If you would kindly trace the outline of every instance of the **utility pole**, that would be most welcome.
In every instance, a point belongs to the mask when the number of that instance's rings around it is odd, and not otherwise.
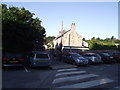
[[[69,35],[69,40],[68,44],[69,42],[70,52],[71,52],[70,40],[70,33]]]
[[[62,20],[61,27],[61,31],[63,31],[63,22]]]
[[[60,47],[62,52],[62,44],[63,46],[62,42],[63,44],[62,40],[63,34],[62,36],[63,32],[62,34],[63,30],[63,22],[62,20],[61,27],[61,42]]]

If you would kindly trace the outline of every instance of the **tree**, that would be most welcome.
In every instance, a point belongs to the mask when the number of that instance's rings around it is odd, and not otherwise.
[[[53,40],[55,39],[55,36],[47,36],[49,37],[45,37],[45,46],[46,44],[48,49],[52,49],[54,46]]]
[[[55,38],[55,36],[49,36],[44,39],[47,40],[53,41]]]
[[[112,41],[114,38],[114,36],[112,36],[111,39]]]
[[[40,18],[33,18],[34,13],[32,13],[28,10],[26,10],[23,6],[22,8],[14,7],[13,6],[8,8],[6,4],[2,4],[2,29],[3,29],[2,31],[3,51],[12,52],[20,52],[29,51],[33,50],[36,40],[38,40],[39,44],[39,46],[42,46],[44,41],[45,33],[45,28],[41,26],[41,20],[38,19]]]
[[[99,36],[97,39],[98,40],[100,40]]]
[[[95,40],[95,37],[92,37],[91,40]]]
[[[83,38],[83,42],[84,41],[87,39]]]

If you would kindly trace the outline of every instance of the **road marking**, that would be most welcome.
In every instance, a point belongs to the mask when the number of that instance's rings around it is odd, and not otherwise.
[[[120,86],[116,86],[118,87],[114,87],[120,89]]]
[[[117,86],[111,89],[108,90],[120,90],[120,86]]]
[[[66,75],[75,74],[79,74],[86,73],[86,71],[73,71],[71,72],[64,72],[56,74],[56,76]]]
[[[71,68],[69,69],[62,69],[56,71],[58,72],[67,71],[78,70],[77,68]]]
[[[78,75],[66,77],[58,78],[53,81],[53,84],[58,83],[69,81],[72,81],[82,79],[93,77],[95,77],[99,75],[91,74],[85,74],[83,75]]]
[[[29,71],[28,71],[26,67],[24,66],[25,71],[27,72],[31,72]]]
[[[60,69],[65,68],[69,68],[78,67],[74,65],[69,65],[71,64],[67,65],[63,65],[59,66],[60,65],[56,66],[52,66],[52,69],[59,69],[62,68]]]
[[[95,80],[82,83],[81,83],[70,85],[63,86],[59,87],[55,87],[58,88],[88,88],[100,85],[108,83],[115,81],[107,78],[103,78],[105,79]]]

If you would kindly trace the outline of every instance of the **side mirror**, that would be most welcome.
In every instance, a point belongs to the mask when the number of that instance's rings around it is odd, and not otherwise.
[[[71,58],[73,56],[68,56]]]

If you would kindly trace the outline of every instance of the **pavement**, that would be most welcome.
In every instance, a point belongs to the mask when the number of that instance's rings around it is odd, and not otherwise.
[[[51,67],[53,69],[57,69],[66,68],[70,68],[77,67],[77,66],[65,63],[62,61],[57,60],[59,59],[53,59]]]

